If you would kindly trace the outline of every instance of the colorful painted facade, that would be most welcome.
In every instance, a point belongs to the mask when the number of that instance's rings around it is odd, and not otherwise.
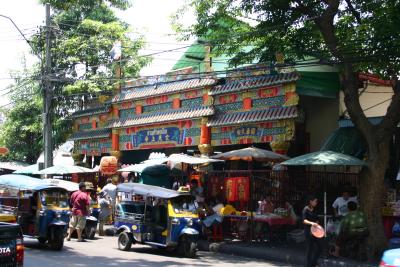
[[[72,116],[74,120],[74,134],[69,138],[75,141],[75,154],[98,155],[111,154],[115,151],[121,152],[134,150],[198,146],[201,152],[209,152],[211,147],[239,144],[270,143],[271,147],[281,153],[285,153],[285,148],[294,137],[295,131],[295,120],[298,115],[297,107],[299,98],[296,92],[296,82],[299,77],[296,72],[246,77],[226,78],[222,80],[215,78],[189,78],[156,84],[136,86],[128,84],[110,99],[104,106],[76,112]]]

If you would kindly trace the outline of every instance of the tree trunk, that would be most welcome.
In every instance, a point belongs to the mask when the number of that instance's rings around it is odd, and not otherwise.
[[[361,208],[367,217],[369,231],[369,235],[367,241],[367,254],[370,260],[377,259],[382,255],[382,251],[387,247],[387,240],[383,229],[382,214],[381,210],[384,202],[385,194],[385,190],[384,179],[388,164],[390,152],[389,145],[389,140],[380,140],[380,142],[376,140],[373,144],[369,144],[369,151],[368,168],[364,168],[360,174],[359,189]]]

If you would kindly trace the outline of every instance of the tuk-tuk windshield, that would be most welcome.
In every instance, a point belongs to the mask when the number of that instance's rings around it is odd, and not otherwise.
[[[52,191],[42,191],[41,194],[41,201],[43,206],[52,206],[56,207],[65,208],[69,207],[68,199],[68,195],[67,192],[57,191]]]
[[[197,209],[195,205],[193,196],[187,195],[183,196],[181,196],[171,199],[171,202],[175,213],[183,213],[187,212],[196,213],[196,211]]]

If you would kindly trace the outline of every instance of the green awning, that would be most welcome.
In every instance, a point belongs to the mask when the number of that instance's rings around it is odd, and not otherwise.
[[[304,95],[317,97],[332,98],[337,98],[340,87],[339,73],[335,72],[329,72],[299,71],[301,78],[297,81],[296,88],[298,95]]]
[[[353,156],[362,159],[365,155],[367,151],[366,143],[360,132],[356,128],[352,127],[345,128],[340,128],[334,131],[328,138],[323,145],[321,150],[325,151],[329,150]]]

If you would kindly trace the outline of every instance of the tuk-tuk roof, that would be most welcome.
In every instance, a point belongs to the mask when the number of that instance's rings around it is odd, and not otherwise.
[[[119,184],[117,188],[117,191],[124,192],[128,192],[139,195],[154,197],[165,198],[167,199],[176,197],[182,195],[189,195],[188,193],[184,192],[180,192],[168,189],[161,187],[143,184],[135,183],[122,183],[124,184]]]
[[[22,190],[34,190],[34,191],[47,189],[52,188],[61,188],[61,187],[48,184],[48,183],[41,179],[36,178],[24,175],[14,174],[7,174],[5,175],[0,175],[0,187],[10,187]]]

